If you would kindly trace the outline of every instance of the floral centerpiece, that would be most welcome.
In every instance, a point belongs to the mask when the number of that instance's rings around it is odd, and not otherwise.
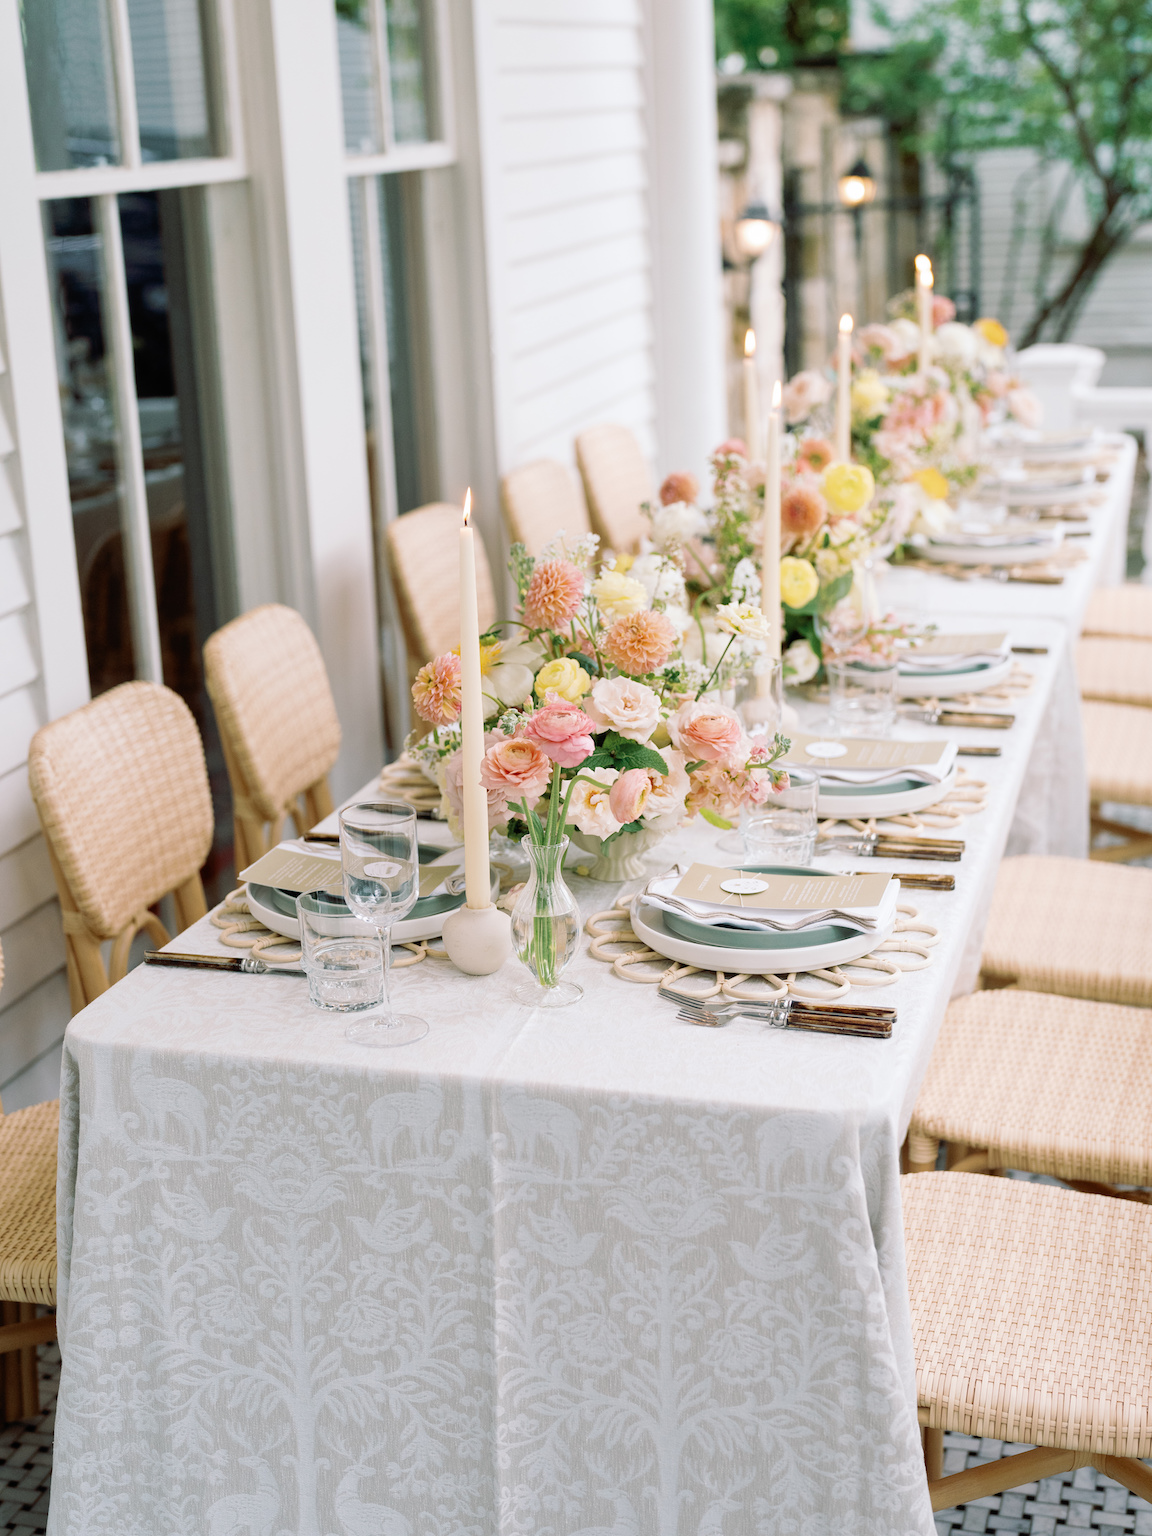
[[[594,858],[591,873],[598,878],[618,879],[639,871],[641,854],[671,829],[698,814],[718,827],[729,827],[745,805],[761,804],[788,779],[775,765],[788,743],[750,739],[735,711],[717,696],[716,686],[726,655],[737,648],[760,650],[769,634],[768,621],[758,607],[746,602],[719,605],[714,618],[727,637],[724,652],[711,666],[686,654],[684,641],[694,627],[687,607],[681,548],[693,520],[681,518],[678,530],[655,555],[597,565],[597,538],[558,539],[535,560],[516,544],[509,563],[520,597],[520,616],[481,638],[487,732],[481,777],[488,794],[489,828],[527,836],[537,845],[557,846],[568,835]],[[450,819],[458,827],[462,809],[459,739],[460,659],[450,652],[421,667],[411,690],[416,711],[432,730],[409,745],[414,757],[438,773]]]

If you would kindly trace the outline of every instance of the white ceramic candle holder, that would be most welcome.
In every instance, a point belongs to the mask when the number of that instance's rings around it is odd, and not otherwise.
[[[450,960],[462,972],[472,975],[487,975],[499,970],[512,954],[510,916],[491,904],[482,908],[471,908],[465,905],[448,914],[443,922],[443,943]]]

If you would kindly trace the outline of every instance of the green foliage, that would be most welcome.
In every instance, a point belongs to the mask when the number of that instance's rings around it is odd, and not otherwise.
[[[521,542],[514,542],[510,548],[508,562],[508,568],[516,586],[519,598],[522,604],[530,584],[536,561]]]
[[[849,35],[849,8],[847,0],[715,0],[716,45],[718,59],[737,52],[744,57],[748,69],[787,67],[806,59],[827,58],[843,49]]]
[[[604,767],[615,768],[621,772],[635,768],[651,769],[663,775],[668,773],[668,765],[658,752],[613,731],[608,733],[593,753],[580,764],[581,771]]]

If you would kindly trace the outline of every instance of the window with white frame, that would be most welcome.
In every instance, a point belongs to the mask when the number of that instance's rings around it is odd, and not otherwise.
[[[334,0],[337,22],[349,194],[359,316],[369,467],[373,499],[389,739],[397,744],[409,728],[405,653],[388,580],[385,530],[388,522],[439,495],[433,381],[430,377],[423,205],[423,174],[449,166],[455,161],[446,7],[441,0]]]
[[[218,844],[205,871],[209,884],[230,858],[225,774],[202,676],[201,643],[234,609],[234,578],[216,375],[205,187],[245,176],[235,132],[234,63],[227,7],[190,0],[23,0],[25,59],[52,299],[74,535],[92,694],[135,677],[167,683],[189,703],[204,736],[218,812]]]

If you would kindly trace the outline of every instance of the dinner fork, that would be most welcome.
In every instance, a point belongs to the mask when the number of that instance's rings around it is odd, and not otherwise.
[[[685,999],[677,1016],[680,1020],[714,1028],[731,1017],[743,1015],[772,1028],[789,1028],[824,1032],[857,1034],[869,1036],[889,1036],[896,1019],[896,1011],[891,1008],[843,1007],[799,1004],[789,997],[760,1004],[740,1000],[728,1002],[716,1007]]]

